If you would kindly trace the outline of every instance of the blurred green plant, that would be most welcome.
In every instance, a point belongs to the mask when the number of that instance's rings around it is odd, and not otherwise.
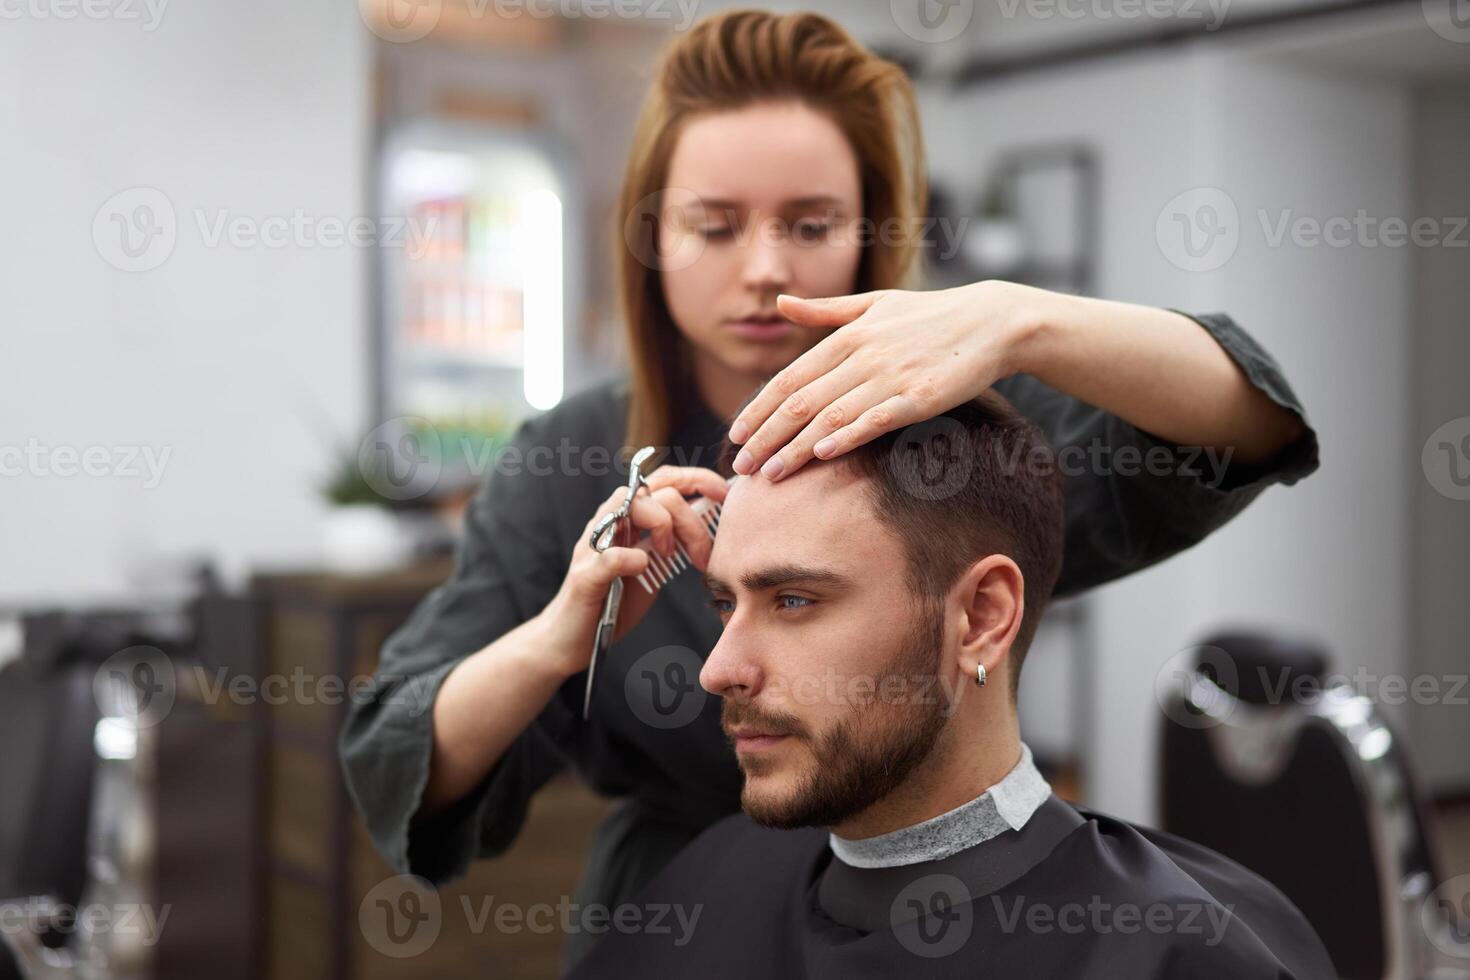
[[[323,495],[329,503],[338,506],[363,505],[386,505],[392,502],[375,488],[374,482],[364,473],[356,451],[339,450],[334,470],[322,488]]]
[[[422,453],[416,464],[429,467],[437,476],[435,490],[448,492],[476,483],[482,478],[511,439],[515,422],[505,410],[489,410],[476,415],[440,416],[428,419],[419,418],[404,434],[418,437],[412,443],[415,453]],[[387,453],[363,453],[362,444],[370,434],[353,447],[340,446],[334,453],[333,467],[321,490],[325,499],[334,506],[365,505],[393,505],[397,500],[382,493],[378,488],[396,485],[387,470],[390,460]]]

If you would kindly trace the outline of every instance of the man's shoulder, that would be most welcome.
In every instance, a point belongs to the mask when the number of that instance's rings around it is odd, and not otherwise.
[[[1088,820],[1075,842],[1081,855],[1090,852],[1087,899],[1098,904],[1103,925],[1159,935],[1177,963],[1245,964],[1280,963],[1286,977],[1333,977],[1330,959],[1314,929],[1293,903],[1269,880],[1220,853],[1183,838],[1083,808],[1080,813]]]

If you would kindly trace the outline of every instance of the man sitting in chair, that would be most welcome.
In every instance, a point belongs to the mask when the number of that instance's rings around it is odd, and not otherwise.
[[[822,978],[891,977],[1330,977],[1329,956],[1301,913],[1268,882],[1206,848],[1065,803],[1053,794],[1019,735],[1015,692],[1019,668],[1060,569],[1063,527],[1060,475],[1040,434],[996,396],[988,395],[918,426],[886,436],[831,462],[814,461],[783,482],[739,477],[728,494],[705,579],[725,629],[700,673],[701,686],[723,698],[723,723],[744,773],[743,810],[703,833],[653,881],[641,900],[699,914],[692,930],[609,931],[573,973],[574,977]]]

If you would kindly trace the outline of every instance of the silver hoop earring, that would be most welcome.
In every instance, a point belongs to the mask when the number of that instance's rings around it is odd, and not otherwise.
[[[982,662],[977,667],[976,683],[979,688],[985,686],[987,677],[987,671]]]

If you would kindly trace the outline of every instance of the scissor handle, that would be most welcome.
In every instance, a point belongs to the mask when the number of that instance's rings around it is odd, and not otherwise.
[[[625,515],[620,507],[620,510],[605,515],[594,528],[590,540],[591,547],[598,552],[605,552],[614,542],[620,528],[620,524]]]
[[[641,471],[642,465],[656,453],[655,448],[650,446],[641,449],[631,458],[628,485],[628,493],[618,508],[603,517],[594,528],[590,538],[591,547],[598,552],[604,552],[613,545],[622,520],[626,518],[632,505],[633,498],[639,488],[647,486],[647,481]]]

